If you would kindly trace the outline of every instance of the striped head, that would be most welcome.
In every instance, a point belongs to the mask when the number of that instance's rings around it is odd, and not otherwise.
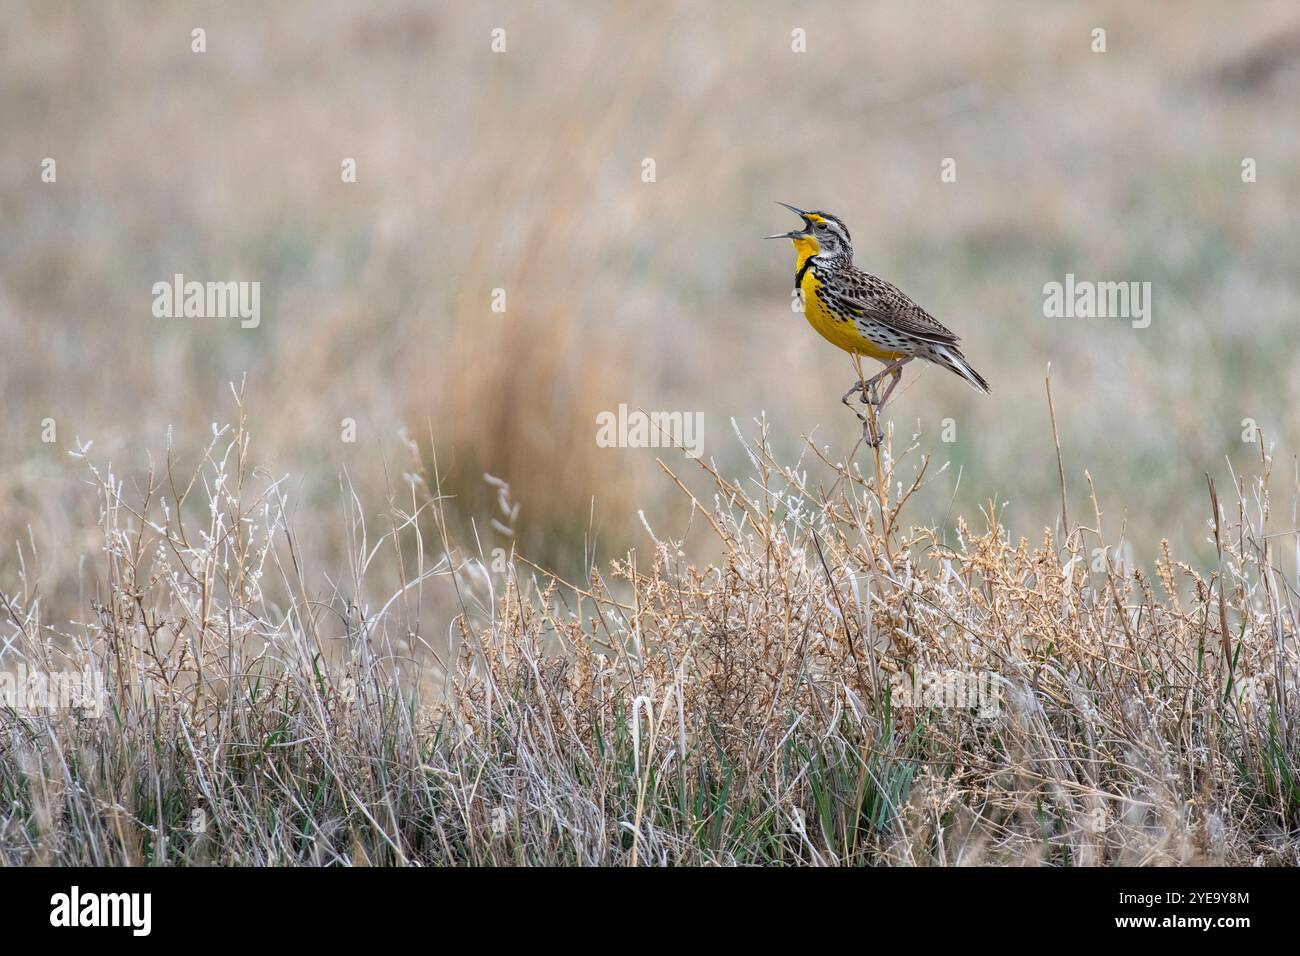
[[[784,203],[777,203],[794,212],[803,219],[803,228],[765,238],[788,238],[792,240],[798,257],[801,262],[812,256],[818,256],[823,258],[852,257],[851,239],[848,229],[839,218],[829,213],[817,211],[807,212]]]

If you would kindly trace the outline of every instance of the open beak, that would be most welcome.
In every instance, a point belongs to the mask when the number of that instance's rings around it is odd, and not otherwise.
[[[790,210],[800,216],[804,221],[804,228],[780,234],[763,237],[769,239],[781,238],[790,239],[794,239],[804,235],[811,226],[811,222],[809,221],[805,212],[791,205],[777,201],[777,204],[782,206]]]

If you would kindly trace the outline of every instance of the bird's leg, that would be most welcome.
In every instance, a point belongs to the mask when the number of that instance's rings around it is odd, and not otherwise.
[[[880,398],[878,407],[882,408],[889,398],[895,387],[901,379],[901,369],[896,369],[891,373],[891,379],[883,394]]]
[[[861,422],[866,423],[866,418],[863,413],[859,412],[850,401],[851,396],[863,392],[863,401],[866,402],[865,392],[863,391],[865,387],[865,382],[859,380],[842,397],[842,403],[852,410]]]
[[[872,405],[879,405],[879,398],[877,387],[880,380],[886,373],[882,372],[864,382],[862,391],[863,395],[863,401]]]
[[[866,400],[864,389],[865,385],[864,381],[859,380],[846,392],[842,398],[842,403],[852,410],[858,418],[864,425],[865,430],[867,420],[863,413],[859,412],[850,401],[850,397],[862,391],[864,403]]]
[[[867,406],[867,416],[859,415],[864,427],[864,441],[872,448],[878,447],[882,439],[878,427],[877,414],[889,399],[894,389],[901,380],[902,367],[914,357],[907,356],[888,364],[876,375],[865,381],[859,382],[849,394],[860,389]],[[887,376],[891,379],[882,396],[878,392],[878,383]],[[846,405],[848,396],[844,398]]]
[[[870,404],[883,407],[894,387],[901,378],[901,367],[912,360],[912,356],[906,356],[887,365],[875,376],[865,382],[864,394],[870,393]],[[887,389],[883,397],[879,397],[877,391],[878,382],[887,376],[893,376],[893,380]]]
[[[879,446],[881,439],[877,423],[877,409],[874,403],[868,405],[866,415],[859,415],[863,422],[863,440],[868,446],[875,448]]]
[[[867,380],[861,366],[861,357],[855,354],[853,358],[854,366],[859,378],[842,398],[842,403],[854,411],[863,426],[863,440],[871,447],[877,447],[881,440],[877,429],[874,403],[876,398],[875,389],[879,376]],[[866,407],[866,414],[857,411],[848,399],[858,393]]]
[[[842,396],[842,402],[853,411],[863,425],[863,433],[864,441],[873,448],[879,445],[880,439],[877,430],[875,419],[875,383],[859,380]],[[850,401],[850,397],[860,393],[863,401],[866,405],[866,414],[857,410]],[[868,398],[868,387],[871,391]]]
[[[909,356],[892,364],[886,371],[892,376],[892,380],[886,389],[879,403],[879,407],[883,407],[888,400],[894,389],[901,380],[902,368],[913,357]]]

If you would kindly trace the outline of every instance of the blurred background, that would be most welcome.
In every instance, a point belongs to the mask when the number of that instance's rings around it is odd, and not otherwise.
[[[994,501],[1011,531],[1035,537],[1058,520],[1060,491],[1042,381],[1049,363],[1074,518],[1089,517],[1084,469],[1091,473],[1113,540],[1122,526],[1144,564],[1167,536],[1183,558],[1207,561],[1205,474],[1251,473],[1259,454],[1242,436],[1248,418],[1274,443],[1287,509],[1295,487],[1300,169],[1300,13],[1291,0],[1250,3],[585,3],[20,3],[2,0],[0,47],[0,584],[36,574],[54,620],[84,614],[101,542],[85,465],[67,455],[77,437],[129,487],[164,457],[169,426],[176,456],[193,464],[216,423],[236,416],[229,383],[245,379],[253,460],[274,474],[287,474],[306,567],[335,575],[348,547],[339,476],[346,472],[372,518],[405,473],[431,469],[434,445],[450,516],[482,541],[567,572],[648,544],[638,511],[663,535],[684,529],[687,504],[654,460],[696,480],[678,452],[596,446],[596,414],[619,407],[704,413],[704,450],[729,476],[749,470],[729,420],[746,429],[765,411],[777,451],[792,462],[809,436],[842,459],[861,431],[838,399],[854,378],[848,361],[791,311],[792,249],[760,238],[796,225],[772,200],[836,212],[853,230],[858,265],[893,281],[954,330],[994,393],[981,398],[947,371],[909,367],[887,417],[948,468],[911,507],[911,520],[944,526]],[[1152,323],[1043,317],[1043,285],[1066,277],[1153,283]],[[196,281],[260,281],[262,322],[154,318],[152,286],[178,273]],[[487,524],[502,515],[486,472],[510,483],[514,534]],[[356,419],[356,443],[341,442],[342,419]],[[57,160],[57,182],[41,182],[44,158]],[[340,181],[345,158],[357,160],[357,182]],[[193,29],[206,30],[206,53],[191,52]],[[1257,182],[1242,182],[1243,159],[1255,159]],[[1105,29],[1106,53],[1093,53],[1093,29]],[[940,179],[944,159],[955,159],[956,183]],[[506,312],[492,311],[494,288],[506,290]],[[44,420],[56,421],[57,442],[42,442]]]

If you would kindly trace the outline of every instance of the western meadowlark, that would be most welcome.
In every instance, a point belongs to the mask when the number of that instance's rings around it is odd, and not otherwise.
[[[875,411],[883,406],[900,380],[903,366],[917,357],[950,369],[982,393],[990,393],[987,381],[973,369],[957,346],[959,338],[892,284],[853,266],[850,233],[840,218],[825,212],[807,212],[784,203],[777,203],[801,216],[805,228],[765,238],[791,238],[796,252],[795,288],[802,294],[804,314],[814,329],[828,341],[853,355],[859,379],[841,400],[852,409],[849,398],[859,392],[871,415],[857,413],[864,426],[864,437],[874,448],[881,439],[875,425]],[[862,355],[884,362],[885,368],[872,378],[863,380],[860,361]],[[887,376],[893,377],[882,397],[877,394],[877,386]]]

